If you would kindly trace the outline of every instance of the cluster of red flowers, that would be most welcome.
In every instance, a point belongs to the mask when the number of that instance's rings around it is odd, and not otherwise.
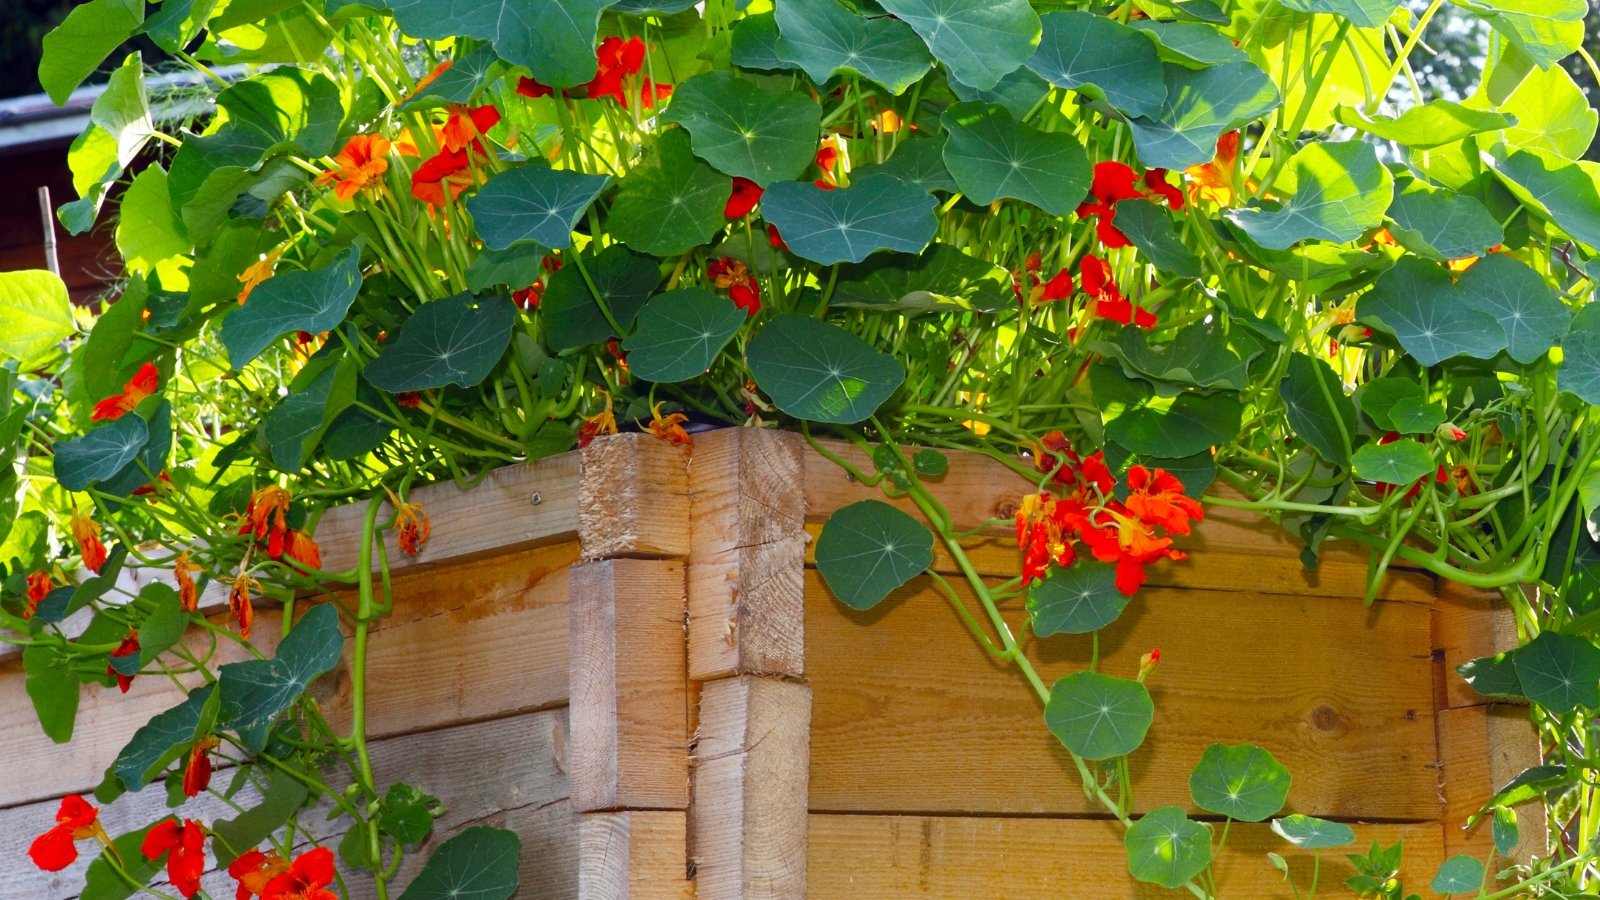
[[[759,312],[761,305],[761,297],[759,283],[744,261],[733,257],[722,257],[712,260],[707,267],[707,276],[716,287],[727,290],[734,305],[752,316]]]
[[[1092,199],[1084,201],[1075,211],[1079,218],[1095,218],[1097,236],[1102,244],[1109,249],[1128,247],[1131,242],[1114,224],[1115,207],[1117,203],[1124,200],[1161,198],[1175,211],[1184,209],[1184,196],[1181,190],[1167,181],[1168,170],[1160,168],[1149,169],[1141,179],[1128,165],[1115,161],[1103,161],[1095,165],[1090,192]]]
[[[267,900],[338,900],[338,894],[328,889],[335,879],[333,851],[320,847],[306,852],[290,862],[275,852],[249,851],[237,858],[228,868],[229,875],[239,882],[236,900],[248,900],[252,896]]]
[[[268,558],[278,560],[286,556],[309,568],[316,569],[321,567],[320,549],[314,540],[300,530],[288,528],[286,518],[290,503],[290,494],[280,486],[270,484],[252,493],[245,512],[245,520],[239,529],[238,534],[253,534],[258,541],[265,541]]]
[[[98,402],[92,410],[91,421],[115,421],[136,408],[140,402],[157,392],[159,385],[159,372],[155,364],[148,362],[143,364],[132,378],[126,382],[122,391]]]
[[[1092,311],[1095,316],[1125,325],[1132,324],[1145,329],[1153,328],[1157,321],[1156,314],[1144,308],[1136,306],[1122,294],[1112,274],[1109,264],[1102,258],[1093,254],[1087,254],[1079,260],[1077,282],[1086,296],[1094,305]],[[1012,288],[1019,301],[1034,303],[1064,300],[1072,297],[1075,289],[1073,277],[1069,270],[1063,269],[1047,280],[1040,281],[1041,259],[1036,251],[1027,258],[1023,273],[1013,272]],[[1029,285],[1024,297],[1023,279]]]
[[[422,162],[411,177],[412,195],[434,207],[442,207],[446,201],[446,191],[452,200],[474,183],[473,164],[489,152],[482,143],[482,137],[501,120],[499,111],[490,104],[471,108],[461,105],[451,105],[444,125],[436,129],[437,154]],[[417,155],[415,144],[403,142],[397,146],[402,155]]]
[[[1018,543],[1023,552],[1023,586],[1043,577],[1051,563],[1068,568],[1077,561],[1077,544],[1082,543],[1097,561],[1116,564],[1115,586],[1125,595],[1132,595],[1145,581],[1145,565],[1161,559],[1183,560],[1187,555],[1173,548],[1171,535],[1189,535],[1191,521],[1204,518],[1200,503],[1184,495],[1179,479],[1164,470],[1135,465],[1127,473],[1128,499],[1115,499],[1116,478],[1110,472],[1100,451],[1081,458],[1068,446],[1060,431],[1048,433],[1035,462],[1059,487],[1059,496],[1049,490],[1025,496],[1015,516]]]
[[[619,37],[606,37],[596,49],[597,73],[587,84],[562,91],[564,97],[595,99],[610,97],[623,106],[629,106],[624,79],[641,73],[648,50],[642,39],[635,37],[625,40]],[[642,80],[639,94],[642,105],[648,108],[670,96],[673,89],[671,84],[655,82],[647,77]],[[524,75],[519,81],[515,92],[531,99],[553,95],[554,89]]]

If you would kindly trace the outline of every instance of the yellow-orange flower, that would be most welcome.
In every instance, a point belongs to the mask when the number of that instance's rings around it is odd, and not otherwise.
[[[100,538],[101,528],[90,516],[74,507],[71,519],[71,529],[79,546],[84,566],[98,575],[107,560],[107,551]]]
[[[257,262],[253,263],[237,276],[237,280],[241,283],[242,287],[237,297],[239,305],[244,305],[254,288],[274,274],[275,265],[282,252],[282,248],[277,248],[270,252],[261,255]]]
[[[258,540],[266,539],[268,556],[273,559],[281,558],[288,533],[286,517],[290,502],[290,496],[287,491],[276,485],[270,484],[252,493],[246,511],[246,521],[239,533],[253,533]]]
[[[596,437],[602,435],[614,435],[619,431],[613,411],[612,400],[609,394],[601,392],[605,402],[604,409],[600,412],[585,418],[579,427],[577,433],[577,444],[580,448],[585,447]]]
[[[391,491],[385,488],[395,512],[395,527],[398,532],[397,542],[402,551],[413,557],[420,553],[428,540],[431,532],[431,523],[421,503],[403,502]]]
[[[679,447],[692,448],[693,440],[681,425],[689,419],[686,415],[680,412],[663,416],[661,412],[662,403],[656,403],[652,408],[652,418],[649,424],[650,431],[657,438]]]
[[[186,612],[195,612],[198,608],[198,588],[193,574],[200,571],[200,567],[189,560],[189,554],[187,550],[180,553],[174,562],[174,574],[180,598],[180,608]]]
[[[387,157],[391,143],[381,135],[371,134],[358,134],[351,137],[335,158],[336,167],[321,174],[316,181],[320,185],[335,184],[335,195],[344,200],[348,200],[367,187],[381,185],[381,180],[388,167]]]
[[[1229,206],[1234,200],[1234,171],[1240,147],[1240,133],[1236,130],[1225,133],[1218,138],[1214,159],[1210,162],[1192,166],[1185,170],[1188,182],[1189,198],[1191,202],[1209,200],[1221,206]]]
[[[322,565],[319,545],[308,535],[296,529],[290,529],[287,534],[284,554],[307,568],[314,569],[320,569]]]

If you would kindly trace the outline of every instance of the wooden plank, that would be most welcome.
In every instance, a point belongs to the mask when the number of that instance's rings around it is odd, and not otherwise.
[[[697,895],[702,900],[784,900],[806,896],[806,810],[811,692],[805,684],[775,678],[745,675],[706,683],[702,686],[690,822],[696,869]]]
[[[572,540],[578,533],[579,453],[573,452],[497,469],[467,491],[449,482],[416,487],[407,499],[422,504],[433,525],[430,539],[417,558],[400,552],[395,531],[385,535],[389,564],[393,571],[488,553]],[[326,571],[344,571],[356,567],[366,502],[330,509],[317,524],[314,534],[321,548]],[[393,516],[389,504],[384,500],[380,524]]]
[[[1494,795],[1495,791],[1525,769],[1541,762],[1538,734],[1524,705],[1498,703],[1439,710],[1437,715],[1440,753],[1440,791],[1443,802],[1443,837],[1447,855],[1468,854],[1484,858],[1494,844],[1487,819],[1468,831],[1463,830],[1466,820]],[[1515,807],[1521,840],[1511,859],[1521,863],[1546,852],[1546,819],[1544,805],[1536,799]]]
[[[577,544],[571,541],[453,567],[416,569],[395,581],[395,612],[375,626],[368,649],[369,732],[377,737],[567,703],[568,655],[567,566],[578,557]],[[93,686],[84,690],[75,737],[69,752],[47,740],[36,723],[19,664],[0,667],[0,745],[5,748],[6,765],[0,767],[0,807],[94,787],[131,735],[153,716],[183,699],[171,680],[150,676],[136,678],[128,695]],[[349,677],[335,673],[316,685],[325,713],[338,724],[348,720]],[[280,628],[280,611],[266,607],[256,614],[256,642],[270,652]],[[236,643],[219,642],[217,662],[249,658]],[[202,653],[208,644],[197,631],[187,641]]]
[[[1128,876],[1121,826],[1111,820],[845,815],[810,815],[808,869],[811,900],[888,900],[905,897],[1052,899],[1067,897],[1101,900],[1157,900],[1181,896],[1178,892],[1138,883]],[[1233,825],[1217,865],[1220,896],[1235,900],[1283,900],[1294,895],[1264,854],[1275,851],[1287,859],[1302,896],[1310,882],[1313,853],[1295,850],[1262,825]],[[1356,825],[1357,845],[1348,850],[1364,850],[1369,841],[1404,841],[1403,879],[1410,892],[1423,893],[1444,856],[1439,837],[1432,824],[1409,825]],[[1341,850],[1323,851],[1317,896],[1346,896],[1343,880],[1354,873]]]
[[[687,873],[686,813],[681,811],[636,811],[582,813],[578,815],[579,842],[578,896],[582,900],[683,900],[694,895]]]
[[[630,433],[598,438],[581,451],[581,475],[578,499],[578,533],[586,560],[627,556],[658,557],[683,557],[689,554],[688,470],[689,451],[646,434]]]
[[[1297,556],[1273,556],[1218,550],[1192,553],[1188,560],[1180,562],[1162,561],[1147,568],[1148,585],[1217,590],[1247,590],[1259,593],[1360,599],[1365,593],[1367,565],[1335,560],[1323,563],[1316,570],[1306,570]],[[1019,574],[1021,557],[1012,532],[1004,535],[979,535],[963,541],[963,550],[979,575],[1012,578]],[[1435,579],[1423,573],[1391,569],[1379,593],[1378,600],[1433,604]],[[935,542],[933,569],[958,576],[962,573],[942,544]],[[822,529],[822,522],[811,522],[805,527],[813,542],[806,547],[807,565],[814,565],[815,539]],[[1187,547],[1188,538],[1179,538],[1179,546]],[[1205,532],[1203,523],[1196,534]]]
[[[1450,582],[1440,582],[1434,617],[1434,646],[1438,663],[1436,701],[1439,709],[1488,704],[1492,701],[1472,689],[1456,671],[1459,666],[1474,659],[1512,649],[1520,645],[1514,613],[1498,592],[1474,589]]]
[[[688,692],[686,676],[684,566],[681,561],[619,559],[577,565],[571,569],[569,686],[572,733],[572,793],[574,808],[580,811],[624,809],[685,809],[688,804]]]
[[[690,498],[693,526],[689,573],[689,672],[695,680],[709,680],[739,673],[800,676],[804,657],[803,566],[807,536],[804,530],[804,496],[800,484],[803,441],[798,435],[754,428],[730,428],[698,436],[690,476]]]
[[[375,770],[382,783],[408,782],[440,798],[446,810],[429,839],[404,860],[395,884],[408,884],[434,847],[469,825],[488,824],[516,830],[522,841],[519,896],[565,900],[577,896],[578,827],[567,801],[565,710],[551,710],[375,742],[372,747]],[[78,896],[92,851],[62,873],[39,873],[25,854],[30,841],[53,822],[58,800],[51,799],[0,811],[0,897],[57,900]],[[125,833],[168,815],[163,787],[156,785],[136,794],[128,794],[102,809],[102,818],[111,834]],[[327,821],[320,808],[302,813],[301,821],[325,842],[336,845],[349,820]],[[176,812],[206,822],[236,814],[219,800],[203,794]],[[212,897],[233,897],[237,883],[215,870],[202,880]],[[371,881],[351,876],[351,898],[374,897]],[[489,748],[515,748],[515,752],[485,752]]]
[[[1438,821],[1428,608],[1401,602],[1364,608],[1358,600],[1146,588],[1099,638],[1101,671],[1132,678],[1140,656],[1159,643],[1163,662],[1147,683],[1156,704],[1155,720],[1146,743],[1132,758],[1137,809],[1188,803],[1187,777],[1206,745],[1252,741],[1272,751],[1296,776],[1289,803],[1295,811],[1331,817]],[[815,811],[1077,814],[1098,811],[1086,801],[1070,758],[1043,726],[1040,708],[1015,670],[989,661],[939,594],[920,578],[866,614],[851,611],[832,599],[813,570],[807,570],[807,673],[813,693],[810,806]],[[1089,665],[1092,639],[1086,635],[1026,641],[1029,654],[1047,683]],[[1024,636],[1024,611],[1010,608],[1005,615],[1015,635]]]

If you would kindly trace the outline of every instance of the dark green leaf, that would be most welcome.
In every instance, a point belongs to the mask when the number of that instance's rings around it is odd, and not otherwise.
[[[1441,425],[1445,423],[1447,416],[1443,405],[1417,397],[1405,397],[1397,400],[1389,410],[1389,418],[1393,426],[1392,430],[1409,435],[1431,435]]]
[[[1270,208],[1242,208],[1228,211],[1228,218],[1266,249],[1281,250],[1308,239],[1340,243],[1350,242],[1381,222],[1393,196],[1392,174],[1378,160],[1373,145],[1359,141],[1342,142],[1311,142],[1294,154],[1274,185],[1275,193],[1288,198]]]
[[[139,891],[138,885],[147,884],[162,868],[163,856],[150,859],[141,854],[141,846],[152,825],[119,836],[112,840],[114,849],[103,850],[87,868],[83,889],[77,900],[124,900]],[[118,860],[115,866],[110,859]]]
[[[763,217],[779,231],[792,253],[825,266],[841,262],[860,262],[875,251],[886,250],[919,253],[927,246],[938,226],[933,213],[934,200],[928,193],[881,174],[860,179],[848,188],[825,190],[807,182],[779,182],[768,188],[762,199]]]
[[[1407,250],[1441,261],[1483,255],[1487,249],[1504,241],[1504,235],[1499,223],[1479,201],[1468,195],[1442,189],[1433,189],[1415,180],[1396,194],[1387,212],[1393,234]]]
[[[1508,158],[1493,164],[1496,173],[1511,192],[1537,212],[1541,212],[1569,235],[1593,248],[1600,248],[1600,196],[1594,179],[1578,165],[1537,151],[1519,150]]]
[[[705,243],[725,225],[724,210],[732,187],[730,179],[694,156],[686,131],[672,128],[659,136],[653,153],[625,176],[609,210],[608,227],[617,240],[647,254],[676,257]]]
[[[489,41],[503,60],[530,69],[539,82],[556,87],[568,87],[589,81],[597,72],[595,49],[600,13],[611,4],[608,0],[546,0],[532,4],[517,0],[486,0],[462,4],[456,0],[380,0],[393,13],[397,24],[408,35],[433,41],[464,35]]]
[[[196,740],[206,735],[216,720],[218,704],[213,685],[207,684],[195,689],[179,704],[155,716],[137,730],[112,763],[111,770],[129,791],[140,791],[174,761],[183,755]]]
[[[1232,746],[1216,743],[1206,748],[1189,779],[1190,795],[1201,809],[1241,821],[1260,822],[1281,811],[1286,801],[1291,781],[1290,772],[1265,749],[1248,743]]]
[[[1161,458],[1182,458],[1205,451],[1236,436],[1243,410],[1239,401],[1230,396],[1183,392],[1165,409],[1154,403],[1155,392],[1142,382],[1131,380],[1109,365],[1097,365],[1089,371],[1095,401],[1104,416],[1106,439],[1137,455]]]
[[[824,84],[838,71],[854,71],[897,96],[926,74],[933,63],[917,34],[905,22],[887,17],[869,19],[848,10],[834,0],[777,0],[774,19],[780,36],[775,48],[779,60],[803,69],[818,86]]]
[[[1138,682],[1080,670],[1055,682],[1045,709],[1046,722],[1052,733],[1073,753],[1090,760],[1108,759],[1129,754],[1142,743],[1153,716],[1153,704],[1144,686]]]
[[[923,449],[916,452],[913,456],[913,467],[919,475],[935,478],[941,477],[947,472],[949,463],[948,457],[942,452],[931,449]]]
[[[892,15],[910,25],[927,45],[933,56],[947,67],[955,79],[979,90],[992,89],[1002,77],[1023,65],[1034,53],[1041,31],[1039,18],[1027,0],[883,0],[882,5]]]
[[[1217,140],[1224,132],[1260,117],[1279,105],[1280,98],[1276,88],[1264,72],[1248,61],[1238,61],[1196,71],[1173,65],[1163,66],[1166,95],[1160,110],[1152,116],[1129,119],[1139,159],[1145,166],[1178,169],[1209,162],[1214,158]]]
[[[472,100],[484,87],[498,79],[507,68],[489,45],[481,45],[471,51],[453,60],[450,67],[436,77],[424,88],[399,106],[403,113],[449,104],[465,104]]]
[[[1600,650],[1587,639],[1546,631],[1512,653],[1516,673],[1524,694],[1532,702],[1556,714],[1564,714],[1577,707],[1592,708],[1600,705]]]
[[[486,246],[493,250],[503,250],[520,241],[532,240],[552,249],[566,249],[571,243],[571,231],[609,180],[606,176],[584,174],[568,170],[556,170],[540,164],[527,164],[510,169],[492,177],[477,193],[466,201],[466,206]]]
[[[245,305],[232,311],[223,321],[220,336],[229,353],[230,364],[237,369],[243,367],[284,334],[303,330],[313,334],[331,330],[342,322],[362,284],[359,245],[344,249],[329,265],[319,269],[282,272],[256,286]]]
[[[1457,673],[1481,696],[1525,699],[1516,671],[1515,662],[1510,651],[1490,657],[1476,658],[1457,667]]]
[[[948,108],[940,118],[948,137],[943,153],[946,167],[964,194],[977,203],[988,204],[1006,196],[1027,201],[1056,216],[1066,216],[1087,194],[1093,171],[1081,144],[1068,133],[1045,133],[1017,122],[1003,106],[967,101]]]
[[[586,283],[578,266],[566,265],[551,276],[541,302],[546,338],[551,348],[557,351],[601,343],[616,334]],[[614,244],[593,257],[585,256],[583,264],[594,283],[599,296],[625,333],[660,281],[660,273],[655,260]]]
[[[230,819],[219,819],[212,822],[211,829],[220,839],[212,844],[219,868],[230,865],[237,856],[229,850],[236,850],[241,854],[258,846],[286,823],[306,802],[310,792],[303,783],[282,769],[272,768],[261,801]]]
[[[1139,881],[1157,884],[1167,888],[1177,888],[1198,875],[1210,864],[1212,856],[1211,833],[1205,825],[1188,819],[1179,807],[1169,806],[1152,810],[1129,827],[1124,839],[1130,873]]]
[[[1435,472],[1436,465],[1428,451],[1422,444],[1409,440],[1401,440],[1383,445],[1367,444],[1355,452],[1352,458],[1355,471],[1359,477],[1380,483],[1394,485],[1410,485]]]
[[[56,444],[54,448],[54,469],[57,480],[64,489],[76,491],[86,490],[91,484],[111,478],[137,456],[149,439],[147,422],[136,413],[128,413],[112,423],[95,428],[73,439]]]
[[[778,180],[797,178],[813,161],[820,135],[821,110],[817,103],[797,91],[775,91],[725,71],[700,74],[678,86],[662,119],[682,125],[689,134],[694,153],[725,174],[747,178],[764,187]]]
[[[25,691],[32,703],[42,730],[54,743],[63,744],[71,741],[79,702],[80,679],[69,660],[56,648],[41,643],[28,645],[22,652]]]
[[[853,177],[857,180],[881,173],[928,192],[955,192],[958,188],[945,166],[943,156],[945,142],[944,138],[904,140],[898,145],[889,159],[881,164],[864,165],[854,170]]]
[[[296,388],[279,402],[263,419],[262,433],[268,444],[273,464],[287,472],[298,472],[320,436],[327,417],[325,413],[339,367],[335,365],[325,365],[320,373],[307,384]]]
[[[1046,579],[1034,585],[1028,592],[1027,605],[1034,632],[1039,638],[1061,633],[1078,634],[1094,632],[1117,620],[1131,599],[1116,588],[1116,569],[1114,565],[1083,559],[1069,569],[1055,568]]]
[[[1156,115],[1167,93],[1154,41],[1138,31],[1104,16],[1082,11],[1049,12],[1041,17],[1042,33],[1036,54],[1027,61],[1028,68],[1056,86],[1074,90],[1087,86],[1095,87],[1113,107],[1131,116]]]
[[[1008,273],[992,263],[969,255],[949,244],[933,243],[922,255],[896,254],[879,254],[862,263],[841,266],[831,304],[841,308],[893,309],[907,316],[943,309],[975,308],[982,310],[996,309],[1010,300]]]
[[[799,419],[836,424],[853,424],[867,419],[897,390],[904,379],[904,370],[896,358],[875,348],[839,326],[802,314],[785,314],[770,320],[746,347],[747,362],[758,386],[784,412]]]
[[[1505,333],[1494,316],[1467,305],[1444,268],[1413,256],[1404,256],[1378,279],[1373,288],[1358,301],[1356,313],[1361,319],[1377,323],[1394,334],[1402,347],[1422,365],[1431,366],[1458,355],[1488,360],[1506,347]]]
[[[1050,85],[1027,68],[1019,68],[1003,77],[994,88],[983,90],[976,89],[957,81],[949,81],[950,89],[958,99],[965,101],[980,101],[1001,106],[1019,120],[1026,118],[1050,91]]]
[[[1131,27],[1143,32],[1155,40],[1163,51],[1162,58],[1179,61],[1186,66],[1207,66],[1225,64],[1249,60],[1249,56],[1217,29],[1201,23],[1164,21],[1141,19],[1129,23]]]
[[[1447,860],[1441,865],[1431,883],[1431,887],[1434,892],[1444,894],[1459,894],[1475,892],[1482,886],[1484,877],[1484,867],[1482,862],[1474,857],[1465,855],[1457,855]]]
[[[1125,202],[1116,205],[1115,227],[1123,233],[1146,259],[1159,270],[1185,277],[1198,277],[1201,273],[1200,261],[1190,249],[1179,240],[1170,214],[1157,204],[1145,202]]]
[[[268,731],[276,718],[291,706],[312,681],[338,663],[343,647],[336,609],[331,605],[318,605],[307,612],[280,643],[276,658],[227,664],[219,669],[219,690],[221,702],[221,724],[237,733],[245,747],[258,751],[265,746]]]
[[[1343,467],[1350,466],[1353,440],[1357,426],[1355,408],[1335,373],[1324,363],[1304,354],[1296,353],[1290,357],[1287,375],[1280,387],[1280,395],[1284,401],[1287,418],[1295,434],[1309,445],[1327,462]]]
[[[438,804],[438,800],[408,784],[393,784],[386,792],[379,818],[379,824],[382,830],[403,845],[409,846],[422,842],[431,831],[433,826],[432,808]]]
[[[636,376],[657,383],[674,383],[688,380],[706,372],[717,355],[749,317],[728,299],[715,296],[700,288],[681,288],[652,297],[639,314],[637,332],[622,345],[628,353],[629,370]]]
[[[1227,338],[1220,327],[1197,324],[1180,330],[1165,346],[1151,346],[1148,332],[1131,325],[1122,327],[1115,342],[1095,342],[1095,351],[1120,361],[1129,378],[1144,378],[1158,383],[1158,393],[1169,395],[1176,391],[1161,391],[1161,383],[1202,388],[1218,388],[1241,390],[1247,386],[1246,361],[1227,346]]]
[[[733,28],[730,60],[735,67],[753,70],[774,70],[798,68],[796,64],[787,61],[780,56],[778,46],[779,36],[774,12],[766,12],[747,16],[738,21]]]
[[[1508,254],[1494,253],[1486,255],[1460,276],[1457,286],[1463,304],[1497,321],[1505,334],[1508,353],[1516,361],[1526,364],[1541,358],[1567,331],[1573,316],[1544,278],[1523,262]],[[1600,402],[1599,391],[1590,402]]]
[[[486,292],[497,286],[503,286],[514,291],[529,287],[541,278],[544,249],[536,243],[524,242],[499,251],[485,249],[476,256],[465,273],[469,290],[476,293]]]
[[[365,377],[374,387],[391,392],[427,390],[452,384],[471,388],[481,383],[500,360],[509,344],[517,317],[516,307],[504,294],[479,297],[464,293],[422,304],[401,328],[399,333],[364,370]]]
[[[506,900],[518,890],[518,863],[522,845],[516,834],[508,830],[484,826],[475,826],[462,831],[435,849],[423,869],[400,896],[398,900]]]
[[[865,610],[875,607],[891,593],[927,569],[932,563],[933,538],[926,527],[905,513],[881,501],[863,500],[841,508],[831,515],[825,524],[816,546],[816,562],[819,573],[837,598],[852,609]]]
[[[1401,400],[1411,400],[1415,402],[1425,402],[1425,394],[1422,386],[1410,378],[1398,377],[1381,377],[1368,382],[1359,388],[1356,397],[1361,411],[1382,431],[1398,431],[1391,414],[1393,409]]]

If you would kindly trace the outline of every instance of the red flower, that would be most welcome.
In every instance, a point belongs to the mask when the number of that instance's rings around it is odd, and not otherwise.
[[[751,180],[736,175],[733,179],[731,194],[725,206],[724,214],[727,219],[739,219],[750,213],[760,200],[764,189]]]
[[[156,392],[159,385],[159,371],[153,363],[146,362],[124,386],[122,392],[107,398],[96,404],[91,415],[91,421],[114,421],[136,408],[139,403]]]
[[[624,79],[639,72],[643,65],[647,49],[641,38],[634,37],[625,41],[619,37],[606,37],[596,49],[597,74],[584,86],[587,98],[613,97],[620,105],[627,106],[627,99],[624,89]]]
[[[209,788],[213,770],[208,752],[219,745],[219,739],[208,735],[199,741],[191,748],[182,781],[182,789],[185,797],[192,798]]]
[[[1153,670],[1159,665],[1161,658],[1161,654],[1159,648],[1154,648],[1141,657],[1137,680],[1142,683]]]
[[[1466,440],[1469,436],[1467,432],[1463,429],[1451,422],[1446,422],[1436,428],[1436,436],[1441,440],[1453,442],[1458,442]]]
[[[1074,288],[1073,280],[1070,272],[1063,268],[1057,274],[1034,290],[1035,301],[1055,301],[1065,299],[1072,295]]]
[[[485,152],[481,139],[500,119],[500,112],[490,104],[468,109],[465,105],[451,105],[446,123],[439,132],[440,149],[454,153],[470,149],[479,153]]]
[[[1080,535],[1097,560],[1116,564],[1115,585],[1122,594],[1130,596],[1146,581],[1144,567],[1151,562],[1164,558],[1183,560],[1187,555],[1171,548],[1172,538],[1155,535],[1152,527],[1130,513],[1119,502],[1111,501],[1090,517],[1090,526],[1081,531]]]
[[[759,283],[743,261],[732,257],[721,257],[708,263],[707,274],[716,286],[727,290],[734,305],[753,317],[760,310],[761,302]]]
[[[141,853],[148,859],[156,861],[163,853],[167,854],[167,874],[172,885],[184,898],[193,897],[200,889],[199,881],[206,868],[206,860],[204,848],[205,832],[197,821],[186,820],[180,824],[177,819],[166,819],[149,829],[141,846]]]
[[[174,563],[174,574],[178,587],[181,611],[194,612],[198,610],[198,589],[193,574],[201,570],[198,566],[189,561],[189,555],[187,549],[179,554]]]
[[[27,589],[26,593],[27,603],[23,616],[24,619],[30,619],[36,610],[39,603],[49,594],[53,586],[53,581],[49,572],[41,570],[29,574],[26,579]]]
[[[122,658],[139,654],[141,649],[138,639],[138,633],[135,628],[109,655],[114,658]],[[121,693],[127,693],[134,677],[133,675],[125,675],[108,663],[106,670],[106,674],[115,678]]]
[[[417,408],[421,405],[422,395],[420,391],[406,391],[395,394],[395,401],[397,405],[408,408]]]
[[[535,99],[552,95],[554,89],[528,76],[523,76],[519,80],[515,90],[517,94]]]
[[[775,226],[769,223],[766,227],[768,234],[769,246],[788,253],[789,249]]]
[[[101,527],[87,514],[80,511],[74,506],[71,521],[71,529],[78,544],[84,566],[98,575],[107,560],[107,551],[100,538]]]
[[[274,560],[282,557],[289,530],[285,518],[290,504],[290,496],[287,491],[276,485],[270,484],[253,492],[247,504],[244,523],[239,530],[240,534],[253,533],[257,540],[266,540],[268,556]]]
[[[75,841],[93,838],[109,846],[109,840],[98,820],[98,810],[77,794],[63,797],[56,818],[57,824],[42,834],[29,846],[29,856],[39,868],[45,871],[61,871],[75,862],[78,854]]]
[[[320,847],[304,853],[293,861],[288,870],[267,882],[261,892],[262,900],[339,900],[338,894],[326,889],[335,879],[333,853],[328,848]]]
[[[542,294],[544,287],[542,280],[539,280],[527,287],[517,291],[513,292],[512,298],[515,305],[522,309],[537,309],[542,301]]]
[[[642,105],[646,108],[653,108],[656,104],[669,98],[673,91],[673,86],[669,83],[657,83],[646,77],[641,87],[640,96]]]
[[[1079,280],[1084,293],[1096,301],[1094,311],[1097,316],[1125,325],[1133,324],[1146,329],[1152,328],[1157,322],[1154,313],[1134,305],[1122,295],[1112,276],[1109,265],[1102,259],[1091,254],[1084,257],[1079,263]]]
[[[1159,196],[1165,200],[1171,210],[1180,211],[1185,207],[1183,191],[1167,181],[1168,170],[1163,168],[1153,168],[1146,172],[1144,178],[1145,183],[1150,193]]]
[[[473,183],[468,150],[455,151],[442,150],[426,161],[412,174],[412,193],[414,197],[436,207],[442,207],[445,203],[445,191],[447,187],[452,200]]]
[[[261,895],[268,883],[278,876],[289,871],[290,863],[275,851],[264,853],[258,850],[252,849],[238,857],[227,869],[228,874],[239,883],[236,894],[236,900],[247,900],[251,897]]]
[[[310,536],[298,530],[290,529],[287,535],[284,555],[310,569],[320,569],[322,565],[319,546]]]
[[[1126,501],[1127,509],[1147,524],[1162,526],[1172,533],[1183,535],[1189,534],[1191,520],[1203,520],[1203,509],[1198,501],[1185,495],[1181,481],[1166,471],[1135,465],[1128,470],[1128,483],[1131,491]]]

